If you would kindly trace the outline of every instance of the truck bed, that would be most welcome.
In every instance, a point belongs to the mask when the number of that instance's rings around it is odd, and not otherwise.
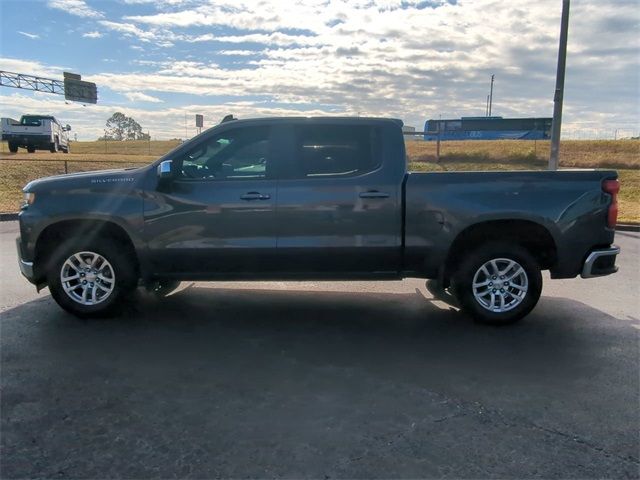
[[[589,250],[599,245],[608,245],[613,242],[614,230],[605,227],[610,197],[602,191],[602,180],[618,178],[614,170],[563,170],[558,171],[513,171],[408,173],[405,180],[405,265],[422,265],[423,270],[433,275],[456,237],[467,228],[488,222],[524,222],[533,222],[545,228],[554,240],[559,261],[550,269],[553,278],[567,278],[576,276]]]

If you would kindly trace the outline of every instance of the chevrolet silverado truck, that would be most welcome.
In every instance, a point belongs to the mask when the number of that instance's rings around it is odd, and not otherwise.
[[[61,151],[69,153],[69,144],[68,133],[71,129],[70,125],[62,126],[55,117],[46,115],[23,115],[18,122],[10,118],[4,118],[0,119],[2,141],[8,141],[9,152],[16,153],[19,147],[27,149],[28,153],[34,153],[36,149],[45,150],[49,150],[52,154]]]
[[[617,212],[618,174],[611,170],[524,171],[408,173],[402,127],[400,120],[373,118],[269,118],[226,121],[183,144],[151,164],[141,168],[69,174],[31,181],[24,189],[25,200],[20,214],[19,261],[23,275],[39,288],[47,286],[59,306],[81,317],[111,314],[128,294],[142,284],[171,289],[181,280],[395,280],[407,277],[430,279],[454,297],[462,310],[484,323],[505,324],[519,320],[533,309],[542,293],[542,270],[549,270],[551,278],[593,277],[616,273],[615,261],[620,248],[613,245]]]

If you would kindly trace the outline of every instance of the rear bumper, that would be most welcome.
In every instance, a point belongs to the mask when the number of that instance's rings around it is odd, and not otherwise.
[[[2,136],[2,140],[16,144],[19,146],[36,146],[46,148],[50,147],[51,141],[51,135],[25,134],[6,134],[5,132]]]
[[[32,283],[35,283],[34,266],[33,262],[30,262],[23,260],[22,255],[20,238],[16,238],[16,242],[18,257],[18,261],[20,270],[23,276]]]
[[[616,257],[620,252],[620,248],[614,245],[608,248],[592,250],[589,254],[584,262],[581,274],[581,278],[590,278],[608,275],[612,274],[618,271],[618,267],[615,264]]]

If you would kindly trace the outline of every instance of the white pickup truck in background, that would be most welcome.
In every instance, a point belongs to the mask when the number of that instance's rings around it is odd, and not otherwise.
[[[62,126],[53,116],[41,115],[23,115],[19,121],[9,118],[4,118],[0,119],[2,140],[7,141],[10,152],[16,153],[19,147],[26,148],[29,153],[33,153],[37,149],[44,150],[48,150],[53,153],[60,151],[67,153],[69,152],[69,146],[68,133],[71,129],[70,125]]]

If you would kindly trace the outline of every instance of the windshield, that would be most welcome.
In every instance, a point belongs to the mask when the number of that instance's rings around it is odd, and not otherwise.
[[[20,122],[21,125],[30,126],[41,126],[42,123],[41,120],[45,120],[50,119],[50,117],[42,116],[22,116]]]

